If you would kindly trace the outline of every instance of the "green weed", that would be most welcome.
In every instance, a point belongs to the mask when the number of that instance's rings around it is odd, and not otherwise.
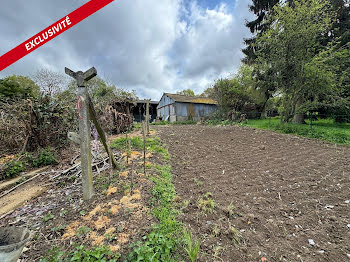
[[[215,202],[212,198],[212,193],[208,192],[204,195],[204,197],[203,198],[199,198],[198,203],[198,208],[205,213],[212,213],[214,210],[215,206]]]
[[[17,176],[22,172],[24,171],[24,166],[22,161],[14,161],[7,164],[4,170],[5,177],[8,178],[12,178]]]
[[[237,246],[240,244],[242,236],[241,232],[233,226],[229,225],[229,235],[231,235],[232,239],[234,245]]]
[[[199,187],[203,185],[203,182],[200,181],[196,178],[193,179],[193,180],[195,184]]]
[[[39,153],[38,157],[34,157],[32,154],[28,153],[26,155],[26,161],[33,167],[40,167],[54,164],[58,164],[57,163],[56,157],[54,151],[49,148],[47,148],[39,151]]]
[[[50,212],[46,214],[43,218],[43,222],[48,222],[50,220],[54,219],[54,215]]]
[[[231,202],[227,208],[228,215],[229,217],[233,217],[235,214],[235,205],[234,207],[233,202]]]
[[[196,240],[193,239],[192,234],[189,230],[188,232],[185,228],[184,233],[184,238],[185,250],[191,262],[195,262],[197,259],[200,248],[200,241]]]
[[[93,262],[99,262],[103,261],[116,262],[120,258],[120,254],[112,252],[108,247],[102,246],[91,249],[89,249],[82,245],[78,245],[80,246],[75,247],[75,251],[67,252],[62,251],[56,247],[52,248],[49,252],[49,256],[40,260],[42,262],[60,262],[77,261],[82,262],[80,261]]]

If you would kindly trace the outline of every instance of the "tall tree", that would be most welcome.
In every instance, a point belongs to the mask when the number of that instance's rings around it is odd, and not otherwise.
[[[269,24],[266,19],[266,15],[272,11],[274,5],[280,1],[278,0],[253,0],[251,5],[249,7],[250,11],[256,15],[256,19],[248,22],[247,21],[246,25],[252,33],[256,35],[252,38],[244,39],[245,45],[246,43],[246,48],[242,50],[245,55],[243,62],[250,64],[254,63],[256,56],[256,47],[254,44],[256,41],[256,36],[260,35],[269,28]]]
[[[318,37],[323,34],[327,34],[332,24],[332,14],[328,0],[294,0],[293,4],[289,3],[283,4],[276,4],[273,9],[273,14],[269,14],[266,19],[271,26],[262,34],[258,36],[255,44],[258,48],[256,62],[257,66],[261,68],[266,72],[270,72],[272,80],[275,81],[278,91],[283,94],[283,115],[285,122],[294,116],[294,121],[300,123],[304,123],[302,108],[303,103],[316,91],[320,93],[324,91],[322,88],[310,90],[308,84],[315,75],[310,73],[311,68],[309,64],[317,53],[319,46]],[[319,79],[318,83],[321,85],[321,80]]]
[[[36,72],[36,73],[33,78],[35,82],[40,88],[42,92],[46,95],[52,96],[62,89],[64,84],[65,84],[66,78],[63,74],[58,73],[47,69],[41,69]]]

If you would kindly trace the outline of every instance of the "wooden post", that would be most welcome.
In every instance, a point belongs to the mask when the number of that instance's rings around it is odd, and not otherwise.
[[[85,87],[84,82],[89,80],[98,74],[94,67],[83,73],[82,71],[74,72],[66,67],[65,70],[66,74],[76,79],[78,87],[78,92],[77,90],[78,98],[79,122],[80,143],[81,153],[82,184],[83,188],[83,199],[87,200],[91,199],[94,194],[93,183],[92,168],[91,145],[90,140],[91,132],[91,128],[89,118],[89,100],[87,88]]]
[[[142,123],[143,142],[143,153],[144,175],[146,175],[146,133],[145,135],[146,131],[146,123],[144,120]]]
[[[146,122],[146,127],[147,135],[149,135],[150,131],[150,126],[149,128],[150,123],[149,118],[149,109],[150,101],[152,100],[146,100],[146,120],[145,118]]]

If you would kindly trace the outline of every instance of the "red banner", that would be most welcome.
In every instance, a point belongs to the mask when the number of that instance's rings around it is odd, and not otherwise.
[[[1,71],[23,57],[46,43],[62,33],[80,22],[97,11],[115,0],[90,0],[90,1],[45,29],[5,54],[0,57],[0,71]]]

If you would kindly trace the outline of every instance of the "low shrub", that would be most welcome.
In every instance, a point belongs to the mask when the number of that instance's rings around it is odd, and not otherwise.
[[[8,178],[12,178],[17,176],[22,172],[24,171],[24,166],[22,161],[14,161],[9,163],[7,163],[2,176],[0,177],[3,179]]]
[[[56,161],[55,153],[51,150],[47,148],[48,149],[43,149],[39,151],[39,153],[38,157],[35,157],[31,154],[26,154],[26,159],[29,164],[33,167],[40,167],[55,164],[57,164],[57,159]]]

